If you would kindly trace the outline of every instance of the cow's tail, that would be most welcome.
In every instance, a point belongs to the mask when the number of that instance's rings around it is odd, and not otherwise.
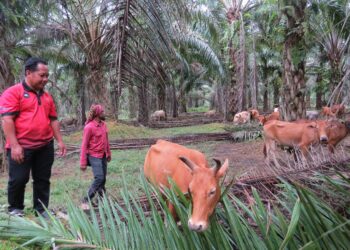
[[[264,144],[263,149],[263,153],[266,159],[267,155],[266,144]]]

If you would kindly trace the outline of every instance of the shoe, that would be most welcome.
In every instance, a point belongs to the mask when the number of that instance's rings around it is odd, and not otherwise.
[[[82,209],[83,210],[90,210],[90,205],[88,203],[84,202],[80,205],[81,210]]]
[[[10,216],[14,216],[23,217],[24,215],[24,214],[23,210],[19,209],[14,209],[10,211],[9,210],[9,214]]]
[[[51,217],[55,215],[54,214],[52,211],[46,212],[48,211],[44,211],[42,212],[36,212],[37,217],[40,213],[40,216],[44,218],[45,220],[49,220],[51,215]]]

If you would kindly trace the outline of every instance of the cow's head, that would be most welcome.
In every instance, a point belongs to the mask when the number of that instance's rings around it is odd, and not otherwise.
[[[249,109],[249,112],[252,118],[254,119],[258,119],[259,113],[259,111],[255,109],[251,109],[250,111]]]
[[[189,191],[191,195],[192,199],[192,213],[188,223],[189,228],[194,231],[201,232],[207,229],[209,224],[209,217],[213,212],[219,200],[221,195],[221,191],[219,183],[220,178],[224,176],[228,168],[228,160],[227,158],[222,166],[219,160],[215,160],[216,166],[210,168],[206,168],[200,167],[186,157],[179,157],[185,164],[190,170],[192,175],[192,179],[189,185]]]
[[[240,123],[242,119],[241,114],[237,114],[234,116],[233,123],[236,124]]]
[[[329,121],[323,120],[318,120],[316,123],[316,128],[318,129],[319,137],[320,142],[325,144],[328,143],[328,136],[330,133],[331,125]]]
[[[264,115],[260,115],[256,118],[259,120],[259,125],[263,126],[265,124],[267,120],[265,116]]]
[[[343,123],[345,124],[348,134],[350,131],[350,120],[348,120]]]

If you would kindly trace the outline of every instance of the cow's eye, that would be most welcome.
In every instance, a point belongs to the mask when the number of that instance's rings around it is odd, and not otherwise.
[[[210,196],[214,195],[216,193],[216,189],[214,188],[210,190],[209,195]]]

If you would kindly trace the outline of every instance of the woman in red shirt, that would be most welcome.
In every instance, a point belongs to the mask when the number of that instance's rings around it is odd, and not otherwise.
[[[105,191],[105,187],[107,170],[107,164],[111,159],[110,145],[109,144],[107,127],[104,121],[105,119],[104,110],[101,105],[92,105],[90,109],[88,119],[84,128],[82,144],[81,149],[80,166],[81,170],[86,171],[87,165],[91,165],[94,175],[94,179],[90,187],[86,196],[84,197],[82,207],[84,210],[89,208],[87,204],[89,200],[92,200],[97,193],[100,196],[104,195]]]

